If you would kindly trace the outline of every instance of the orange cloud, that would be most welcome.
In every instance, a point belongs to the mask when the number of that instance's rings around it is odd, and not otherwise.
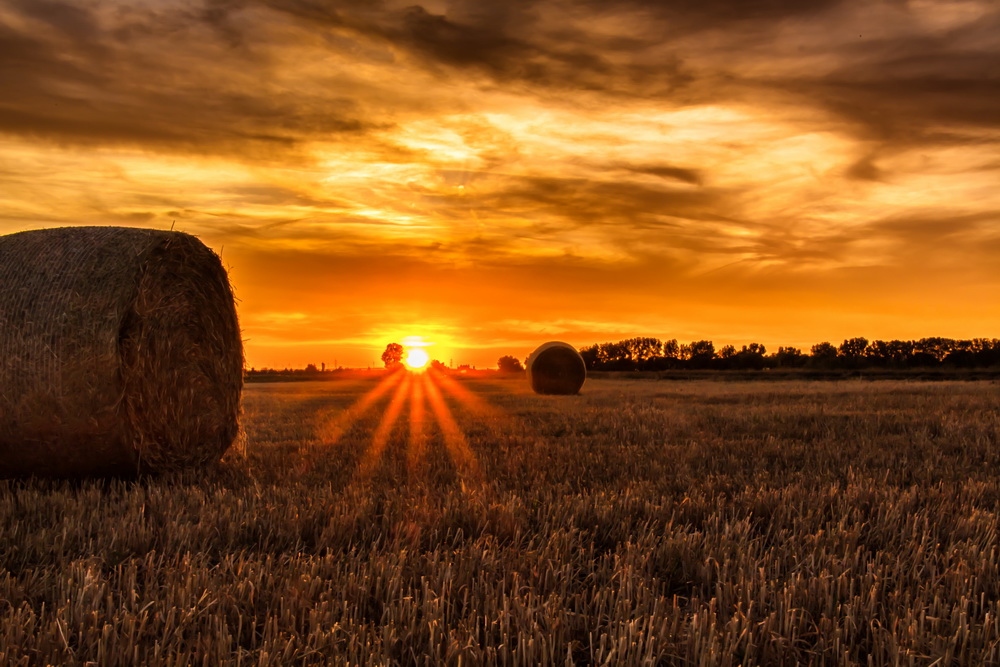
[[[745,3],[730,1],[529,3],[321,3],[304,0],[195,1],[172,3],[11,0],[0,13],[0,232],[66,224],[112,224],[175,228],[197,234],[222,253],[236,283],[251,365],[287,366],[315,362],[368,366],[388,342],[413,334],[436,342],[431,356],[491,366],[501,353],[527,354],[541,339],[562,338],[582,345],[635,334],[798,345],[856,335],[883,337],[996,335],[1000,206],[997,188],[1000,97],[991,78],[1000,65],[1000,11],[988,1],[861,4],[838,1]]]

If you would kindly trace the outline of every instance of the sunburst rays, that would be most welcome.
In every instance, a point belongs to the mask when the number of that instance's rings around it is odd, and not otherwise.
[[[362,460],[361,468],[362,474],[370,474],[378,464],[387,445],[394,426],[407,398],[411,396],[409,391],[413,381],[413,374],[407,373],[399,384],[379,422],[372,436],[371,443]]]
[[[336,415],[322,420],[316,431],[316,436],[321,444],[335,444],[375,402],[398,382],[403,379],[403,374],[396,372],[387,376],[378,383],[375,388],[365,394],[347,409]]]
[[[407,450],[407,468],[411,478],[415,475],[425,452],[427,435],[425,426],[426,414],[424,400],[424,383],[428,375],[425,374],[413,383],[413,388],[410,396],[409,415],[409,440]]]
[[[458,469],[475,479],[481,479],[481,470],[477,459],[469,446],[467,439],[455,420],[436,383],[443,376],[437,375],[424,375],[425,391],[433,413],[442,432],[445,446],[452,461]]]
[[[451,378],[435,370],[419,373],[400,370],[387,376],[346,409],[334,416],[322,420],[317,429],[317,438],[322,445],[332,446],[338,442],[387,395],[391,393],[357,467],[360,479],[368,478],[380,468],[395,437],[404,439],[406,468],[411,480],[416,478],[434,440],[434,426],[449,460],[464,482],[480,483],[483,478],[482,467],[449,404],[449,399],[470,412],[483,416],[497,416],[499,411]],[[397,428],[405,408],[408,414],[405,427]]]
[[[432,371],[436,382],[449,394],[462,404],[484,417],[495,417],[500,416],[501,411],[478,396],[452,378],[437,371]]]

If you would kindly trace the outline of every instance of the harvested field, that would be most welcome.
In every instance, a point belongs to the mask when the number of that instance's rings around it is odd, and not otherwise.
[[[523,380],[428,379],[401,374],[380,385],[380,378],[252,385],[244,391],[246,445],[209,470],[137,482],[0,481],[0,664],[200,664],[459,664],[833,664],[997,664],[1000,660],[1000,384],[993,382],[669,382],[590,379],[580,397],[536,396]]]

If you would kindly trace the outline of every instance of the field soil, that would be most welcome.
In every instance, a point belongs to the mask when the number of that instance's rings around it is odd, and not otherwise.
[[[0,480],[0,665],[575,664],[760,664],[971,665],[1000,664],[1000,385],[995,381],[880,380],[808,381],[590,379],[579,397],[535,396],[521,377],[468,377],[402,373],[331,381],[253,384],[243,394],[245,436],[217,466],[140,481]]]

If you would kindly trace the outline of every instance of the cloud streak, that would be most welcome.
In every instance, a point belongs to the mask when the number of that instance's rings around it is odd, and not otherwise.
[[[774,344],[841,335],[933,335],[994,335],[1000,315],[982,304],[982,295],[998,286],[1000,195],[996,190],[1000,133],[1000,10],[987,1],[871,3],[709,0],[685,2],[548,0],[489,4],[467,1],[196,0],[87,2],[3,0],[0,14],[0,232],[58,224],[119,224],[179,228],[199,234],[232,259],[250,330],[285,355],[295,341],[360,341],[422,324],[456,340],[466,331],[469,350],[558,333],[585,345],[598,335],[687,332],[700,337],[775,336]],[[338,294],[350,331],[322,313],[324,297]],[[831,305],[817,310],[812,328],[794,321],[804,300]],[[304,313],[309,324],[282,335],[281,312]],[[512,302],[525,312],[510,318]]]

